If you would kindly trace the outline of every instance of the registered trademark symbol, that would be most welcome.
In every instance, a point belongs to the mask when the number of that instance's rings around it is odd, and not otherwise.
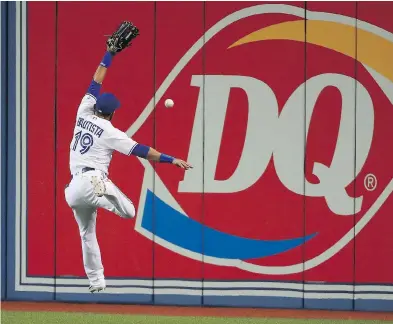
[[[367,191],[372,191],[376,189],[377,185],[377,179],[375,175],[370,173],[371,174],[367,174],[364,179],[364,185]]]

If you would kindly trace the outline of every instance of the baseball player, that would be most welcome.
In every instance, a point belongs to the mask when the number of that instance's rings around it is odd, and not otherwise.
[[[73,139],[70,145],[70,169],[72,176],[71,181],[65,190],[65,197],[68,204],[72,209],[79,228],[82,246],[84,268],[90,283],[89,291],[93,293],[103,291],[106,286],[100,251],[96,235],[96,220],[98,208],[104,208],[124,218],[133,218],[135,214],[135,208],[133,204],[108,177],[108,169],[114,150],[127,155],[133,155],[153,161],[173,164],[186,170],[192,167],[187,162],[159,152],[153,148],[137,143],[111,124],[114,113],[120,106],[119,100],[111,93],[100,93],[102,83],[115,55],[129,45],[132,39],[138,35],[138,29],[131,23],[125,21],[107,42],[107,50],[95,73],[92,81],[78,108]]]

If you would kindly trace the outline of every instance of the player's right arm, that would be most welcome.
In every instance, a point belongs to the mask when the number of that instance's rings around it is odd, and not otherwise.
[[[159,152],[155,149],[151,147],[141,144],[136,144],[136,145],[131,152],[131,154],[145,159],[157,162],[164,163],[170,163],[175,165],[186,170],[187,170],[193,167],[187,162]]]
[[[132,155],[140,157],[145,159],[162,163],[166,163],[173,164],[177,166],[186,170],[187,170],[193,167],[190,164],[184,161],[159,152],[153,148],[136,142],[132,139],[128,137],[125,133],[115,128],[112,128],[106,140],[106,142],[108,147],[126,155]]]

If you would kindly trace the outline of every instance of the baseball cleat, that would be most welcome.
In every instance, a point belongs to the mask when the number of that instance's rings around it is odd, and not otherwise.
[[[102,197],[105,193],[106,192],[105,183],[97,176],[92,176],[91,178],[91,182],[94,188],[94,192],[98,197]]]
[[[89,286],[89,292],[93,293],[97,293],[105,290],[105,286]]]

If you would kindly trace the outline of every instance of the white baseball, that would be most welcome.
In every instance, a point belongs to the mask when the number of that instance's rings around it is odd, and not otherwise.
[[[169,108],[173,107],[174,103],[173,100],[169,99],[168,99],[166,100],[165,101],[165,105],[168,109]]]

